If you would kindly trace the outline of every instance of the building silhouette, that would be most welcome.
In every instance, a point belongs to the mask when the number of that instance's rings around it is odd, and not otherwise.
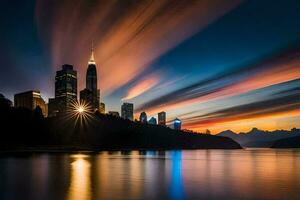
[[[86,88],[80,91],[80,101],[83,102],[87,103],[88,104],[94,109],[92,110],[96,109],[92,106],[93,104],[92,105],[93,99],[93,95],[92,91]]]
[[[105,105],[102,101],[99,106],[99,111],[101,114],[105,114]]]
[[[108,114],[112,116],[119,117],[120,117],[119,112],[115,111],[109,111]]]
[[[12,107],[13,103],[12,105],[12,102],[8,99],[2,94],[0,94],[0,106]]]
[[[148,123],[153,125],[157,125],[157,121],[155,117],[151,117],[149,121],[148,122]]]
[[[144,112],[143,111],[140,115],[140,119],[139,117],[141,123],[142,123],[146,124],[147,122],[147,114]]]
[[[21,107],[26,108],[32,110],[36,109],[36,108],[38,105],[41,109],[44,116],[47,117],[48,113],[47,109],[47,105],[41,96],[41,95],[39,91],[26,91],[28,92],[19,93],[14,95],[14,106],[17,107]]]
[[[66,64],[62,66],[62,70],[60,70],[56,72],[55,83],[55,98],[53,99],[49,99],[49,116],[54,116],[59,113],[63,113],[70,109],[73,102],[77,101],[77,71],[74,70],[72,65]]]
[[[158,124],[161,125],[165,126],[166,124],[166,112],[162,111],[163,112],[159,112],[158,115]]]
[[[181,130],[181,127],[182,123],[180,119],[176,118],[175,118],[173,122],[173,129],[177,130]]]
[[[121,107],[121,117],[124,119],[128,119],[132,121],[133,121],[133,111],[134,107],[132,103],[123,103]]]
[[[58,115],[59,111],[58,103],[57,102],[55,98],[49,98],[48,101],[48,117],[53,117]]]
[[[80,91],[80,101],[84,101],[89,104],[92,108],[94,110],[98,110],[100,105],[100,91],[97,87],[97,74],[96,63],[94,57],[94,49],[92,48],[91,52],[91,56],[89,61],[86,75],[86,87],[84,90]]]

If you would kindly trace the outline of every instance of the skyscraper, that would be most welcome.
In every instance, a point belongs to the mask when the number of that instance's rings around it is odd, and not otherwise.
[[[66,111],[71,105],[74,101],[77,101],[77,71],[73,70],[73,66],[68,64],[66,64],[62,66],[62,70],[56,72],[55,83],[55,99],[49,99],[49,114],[51,115],[54,113],[62,113]]]
[[[86,102],[95,110],[99,109],[100,97],[100,91],[97,87],[97,74],[96,63],[94,57],[94,49],[92,48],[91,52],[91,56],[89,61],[86,75],[86,88],[80,92],[80,100]]]
[[[146,124],[147,122],[147,114],[144,112],[143,111],[140,115],[140,122]]]
[[[163,112],[158,113],[158,124],[160,125],[164,125],[165,127],[166,123],[166,112],[162,111]]]
[[[132,103],[123,103],[123,105],[121,107],[121,117],[125,119],[128,119],[133,121],[133,107],[134,107]]]
[[[47,110],[47,106],[44,100],[43,100],[39,91],[29,91],[25,92],[17,94],[14,95],[14,106],[17,107],[21,107],[33,110],[38,106],[40,107],[44,116],[47,117],[48,112]]]

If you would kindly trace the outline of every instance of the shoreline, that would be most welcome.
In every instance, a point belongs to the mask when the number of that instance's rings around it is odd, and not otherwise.
[[[2,155],[17,154],[97,154],[103,152],[122,152],[141,151],[139,152],[148,151],[156,151],[160,152],[167,151],[186,151],[207,150],[224,150],[222,151],[240,150],[255,149],[260,150],[264,149],[275,150],[300,150],[300,148],[273,148],[269,147],[271,148],[230,148],[232,149],[226,148],[228,149],[222,148],[216,148],[202,149],[198,148],[198,149],[194,148],[176,149],[168,148],[170,149],[154,149],[144,148],[136,149],[138,148],[130,149],[28,149],[8,150],[0,150],[0,156]]]
[[[69,148],[62,149],[56,148],[27,148],[25,149],[0,149],[0,155],[3,154],[25,153],[55,153],[75,153],[90,154],[102,152],[107,151],[115,152],[122,151],[126,152],[133,151],[173,151],[192,150],[241,150],[246,148],[180,148],[182,149],[174,148],[134,148],[130,149],[126,148],[104,148],[100,149],[80,148],[81,149]]]

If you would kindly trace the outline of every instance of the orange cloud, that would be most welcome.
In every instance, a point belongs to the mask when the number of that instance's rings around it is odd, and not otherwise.
[[[149,90],[155,86],[159,83],[159,77],[156,75],[152,75],[147,77],[143,80],[139,82],[131,88],[129,90],[127,94],[122,100],[129,100],[134,98],[140,95]]]
[[[204,132],[204,130],[209,129],[213,131],[213,133],[217,133],[226,130],[230,129],[238,132],[242,131],[246,131],[250,128],[249,124],[252,124],[252,127],[258,127],[262,129],[271,131],[279,128],[278,124],[271,124],[276,120],[283,120],[290,117],[300,117],[300,109],[295,109],[297,110],[283,111],[275,113],[262,114],[258,115],[242,115],[231,116],[224,118],[216,120],[208,120],[200,122],[183,122],[183,127],[187,129],[193,130],[195,131]],[[288,124],[288,125],[280,128],[289,129],[292,127],[295,127],[299,124]],[[244,127],[243,124],[248,124]]]

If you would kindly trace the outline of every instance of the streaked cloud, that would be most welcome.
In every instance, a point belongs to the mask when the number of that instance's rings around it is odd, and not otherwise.
[[[160,79],[158,75],[154,74],[149,76],[148,76],[144,79],[137,83],[132,87],[131,87],[127,93],[127,95],[121,100],[129,100],[134,98],[146,92],[158,84]]]
[[[107,94],[112,92],[136,77],[154,61],[162,55],[199,31],[214,21],[240,4],[243,0],[230,0],[226,1],[210,0],[204,0],[200,1],[196,0],[186,1],[177,0],[143,1],[120,1],[114,0],[92,1],[80,0],[76,1],[68,0],[57,1],[47,0],[38,0],[36,7],[36,17],[38,24],[40,35],[51,50],[53,65],[57,69],[62,63],[69,62],[76,66],[80,74],[85,74],[86,67],[90,47],[93,39],[96,49],[96,59],[100,76],[99,83],[103,92]],[[82,75],[79,80],[80,88],[84,88],[84,81]]]
[[[244,120],[249,119],[253,120],[274,117],[300,116],[300,91],[289,93],[290,89],[285,93],[281,93],[281,95],[276,95],[272,96],[268,99],[240,105],[218,110],[217,111],[204,114],[197,115],[191,116],[187,116],[182,118],[184,122],[186,128],[195,129],[200,129],[204,127],[212,127],[221,124],[231,122]]]
[[[234,107],[203,115],[190,118],[187,119],[191,121],[190,125],[191,124],[195,123],[192,121],[196,120],[198,125],[200,121],[210,122],[216,119],[226,119],[226,120],[251,118],[260,116],[264,116],[270,114],[279,113],[288,111],[298,109],[300,108],[300,101],[296,98],[300,98],[300,94],[296,94],[298,95],[293,95],[281,98],[279,98],[263,101],[243,105]]]
[[[230,71],[219,74],[207,79],[177,90],[152,100],[140,106],[137,110],[147,110],[150,112],[156,112],[160,109],[168,110],[186,106],[196,103],[202,103],[217,99],[221,99],[226,97],[239,95],[250,91],[266,87],[295,79],[300,78],[300,49],[293,49],[273,57],[257,64]]]

